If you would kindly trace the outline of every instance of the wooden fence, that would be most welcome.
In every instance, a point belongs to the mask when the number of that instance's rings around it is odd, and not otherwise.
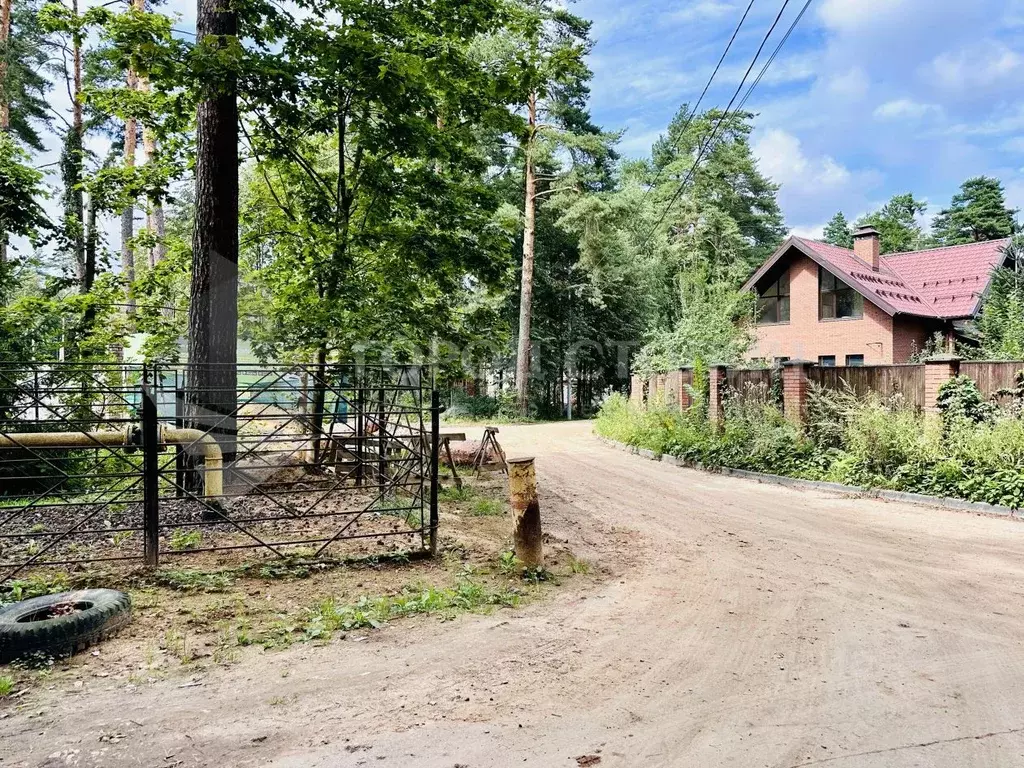
[[[924,407],[925,389],[925,364],[906,364],[904,365],[852,367],[812,367],[808,372],[809,380],[827,389],[844,389],[847,385],[861,398],[872,391],[886,396],[901,392],[910,405],[920,408]]]
[[[886,397],[901,392],[909,406],[926,409],[926,365],[922,363],[855,367],[827,367],[811,366],[807,371],[808,381],[829,389],[843,389],[848,386],[861,397],[873,392]],[[977,383],[984,400],[993,399],[998,391],[1015,388],[1017,372],[1024,370],[1024,361],[962,361],[959,373],[972,379]],[[685,385],[692,384],[692,370],[683,369],[678,376],[662,374],[646,381],[634,376],[634,387],[640,386],[642,394],[634,393],[635,402],[641,404],[660,391],[664,399],[680,404],[684,408],[689,406]],[[752,387],[771,387],[773,376],[781,375],[781,371],[764,368],[752,369],[730,368],[725,371],[725,383],[730,391],[741,396]],[[664,398],[666,387],[670,391],[678,391],[681,396]]]
[[[771,388],[773,371],[767,368],[751,369],[735,369],[731,368],[726,370],[726,381],[728,386],[733,392],[740,393],[747,391],[748,386],[755,387],[762,386]]]
[[[1024,368],[1024,362],[1016,361],[979,361],[969,362],[965,361],[960,364],[960,374],[971,378],[977,383],[983,398],[988,399],[998,391],[1004,389],[1012,389],[1015,385],[1016,374]]]

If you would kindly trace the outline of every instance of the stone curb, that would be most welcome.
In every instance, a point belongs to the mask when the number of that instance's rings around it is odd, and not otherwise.
[[[1015,509],[1003,506],[946,497],[938,497],[915,493],[866,488],[831,482],[807,480],[726,467],[707,468],[699,463],[689,461],[667,454],[658,454],[651,450],[637,448],[596,435],[599,442],[610,447],[673,466],[782,486],[806,490],[817,490],[837,493],[860,498],[873,498],[1006,517],[1024,519],[1024,509]]]

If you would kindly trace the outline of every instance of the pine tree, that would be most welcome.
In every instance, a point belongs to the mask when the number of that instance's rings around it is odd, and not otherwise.
[[[1016,210],[1007,207],[1003,187],[998,179],[983,176],[969,179],[962,184],[960,190],[952,199],[950,207],[942,211],[933,221],[933,238],[941,245],[953,245],[1005,238],[1013,234],[1016,228],[1015,223]]]
[[[823,236],[823,241],[833,245],[849,249],[853,249],[853,231],[848,221],[843,213],[839,210],[825,226]]]
[[[915,198],[912,193],[904,193],[893,196],[881,209],[858,220],[856,227],[871,226],[878,230],[880,237],[881,254],[905,252],[920,247],[922,239],[921,227],[917,219],[927,208],[926,202]]]

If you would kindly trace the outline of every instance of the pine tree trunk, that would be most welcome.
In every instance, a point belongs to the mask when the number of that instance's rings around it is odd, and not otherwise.
[[[84,227],[84,194],[81,188],[84,145],[84,129],[82,99],[82,49],[80,36],[75,35],[73,42],[73,112],[72,129],[76,138],[73,162],[75,167],[73,196],[74,236],[73,246],[76,274],[80,288],[84,286],[86,278]],[[79,15],[78,0],[73,0],[72,8],[75,18]]]
[[[528,103],[528,135],[526,140],[524,226],[519,332],[516,371],[517,405],[520,415],[527,416],[529,411],[529,382],[531,363],[531,333],[533,278],[535,245],[535,229],[536,185],[532,153],[536,127],[536,94],[531,94]]]
[[[156,239],[156,244],[149,252],[149,263],[151,267],[161,262],[166,254],[166,248],[164,244],[165,228],[165,218],[162,203],[159,197],[150,197],[149,202],[148,228]],[[156,152],[156,139],[151,129],[143,126],[143,150],[145,163],[153,162]],[[149,81],[145,78],[138,78],[139,90],[144,93],[148,93],[150,89]]]
[[[130,315],[135,313],[135,301],[131,292],[131,287],[135,280],[135,256],[133,247],[135,206],[134,201],[122,212],[121,223],[121,251],[122,273],[127,284],[126,289],[127,312]],[[125,120],[124,157],[124,164],[126,168],[134,168],[137,140],[137,121],[133,116]],[[127,88],[132,91],[136,86],[135,73],[129,70],[127,78]]]
[[[195,215],[189,319],[189,383],[186,395],[190,419],[197,428],[212,430],[221,444],[225,462],[235,459],[235,420],[237,376],[238,193],[238,113],[235,78],[229,77],[223,82],[214,83],[197,109],[197,126]],[[237,14],[219,0],[198,0],[196,35],[201,42],[212,36],[219,38],[222,46],[237,35]]]
[[[12,0],[0,0],[0,50],[4,50],[4,55],[0,59],[0,131],[6,132],[10,126],[10,111],[9,98],[7,92],[7,45],[10,34]],[[7,260],[8,232],[0,232],[0,265]]]
[[[94,284],[96,275],[96,263],[98,239],[97,226],[97,214],[94,202],[91,195],[86,208],[86,226],[84,244],[84,259],[83,280],[80,288],[82,295],[90,292]]]

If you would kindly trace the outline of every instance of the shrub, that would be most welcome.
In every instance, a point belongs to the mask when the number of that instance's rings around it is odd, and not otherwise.
[[[753,388],[726,396],[724,426],[715,430],[697,407],[680,414],[655,403],[645,410],[636,408],[620,395],[610,397],[599,414],[596,429],[598,433],[623,443],[675,455],[692,462],[857,485],[969,499],[1020,508],[1024,506],[1024,423],[1011,407],[1001,411],[982,401],[975,385],[957,381],[945,389],[943,419],[927,419],[908,405],[902,396],[858,398],[851,390],[835,391],[812,388],[806,425],[803,431],[788,421],[765,388]]]

